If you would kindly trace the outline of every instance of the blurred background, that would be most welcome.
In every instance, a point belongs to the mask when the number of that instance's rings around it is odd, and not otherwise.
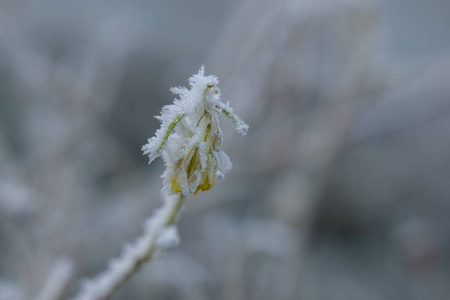
[[[98,274],[112,257],[118,256],[124,243],[133,240],[142,232],[141,224],[161,202],[163,162],[156,160],[150,167],[139,149],[160,125],[153,116],[174,98],[168,88],[187,85],[187,79],[205,63],[207,74],[216,74],[221,82],[222,96],[251,127],[245,139],[233,132],[232,124],[225,119],[225,147],[235,167],[211,190],[189,198],[179,225],[182,244],[148,264],[121,289],[114,299],[290,299],[372,299],[450,299],[450,0],[387,0],[383,1],[331,0],[246,0],[214,1],[102,0],[80,1],[58,0],[0,0],[0,300],[32,299],[53,300],[74,296],[82,279]]]

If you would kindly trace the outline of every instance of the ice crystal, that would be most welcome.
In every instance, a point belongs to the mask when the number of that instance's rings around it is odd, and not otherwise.
[[[177,228],[176,226],[170,226],[165,228],[159,232],[156,243],[157,243],[157,245],[164,249],[174,248],[175,247],[179,245],[180,241]]]
[[[147,144],[142,147],[142,151],[149,156],[149,162],[162,155],[165,163],[166,169],[162,176],[165,190],[170,194],[181,194],[185,196],[192,193],[196,194],[200,190],[204,191],[208,190],[231,169],[232,165],[226,153],[219,148],[222,141],[222,131],[220,126],[219,117],[224,115],[234,122],[236,131],[244,136],[249,128],[233,111],[229,104],[225,104],[220,101],[220,93],[217,76],[204,76],[204,67],[202,66],[198,73],[189,78],[190,89],[183,87],[174,87],[170,91],[179,96],[173,103],[162,108],[161,115],[156,117],[161,122],[161,126],[156,132],[155,136],[149,139]]]

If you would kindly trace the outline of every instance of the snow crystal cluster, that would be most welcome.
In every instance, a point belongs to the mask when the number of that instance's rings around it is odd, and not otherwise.
[[[229,105],[220,102],[220,91],[218,87],[218,80],[216,76],[205,76],[203,65],[197,74],[189,78],[190,89],[182,87],[171,88],[172,92],[180,97],[172,103],[162,108],[161,115],[156,117],[161,123],[161,127],[156,131],[156,135],[148,140],[147,144],[142,147],[144,154],[148,154],[150,163],[156,158],[162,155],[165,163],[166,169],[162,176],[165,190],[170,194],[181,194],[185,196],[192,193],[196,194],[200,190],[205,191],[209,189],[230,170],[232,165],[226,153],[219,148],[222,141],[222,131],[220,126],[219,117],[224,115],[234,122],[236,131],[244,136],[249,128],[233,111]]]

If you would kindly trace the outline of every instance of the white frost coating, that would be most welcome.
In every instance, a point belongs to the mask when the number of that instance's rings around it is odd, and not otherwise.
[[[154,137],[149,139],[147,144],[142,147],[143,152],[149,156],[149,163],[162,154],[167,169],[162,176],[165,190],[170,194],[180,194],[185,195],[208,190],[231,169],[231,163],[228,157],[219,147],[222,141],[222,131],[220,127],[219,116],[224,115],[234,122],[236,131],[244,136],[248,132],[248,126],[233,111],[229,104],[225,104],[220,101],[220,92],[217,76],[204,76],[204,67],[202,66],[198,73],[189,78],[190,89],[182,87],[171,88],[172,92],[179,96],[172,104],[164,106],[161,111],[161,115],[156,118],[162,122]]]
[[[235,130],[243,136],[247,134],[249,127],[242,119],[234,113],[233,109],[229,106],[229,102],[225,103],[227,104],[220,103],[220,105],[224,114],[231,120],[235,123]]]
[[[152,216],[146,220],[143,227],[144,231],[143,235],[137,239],[134,243],[126,245],[118,258],[111,260],[106,270],[93,279],[83,282],[80,293],[73,298],[73,300],[90,300],[105,299],[119,286],[145,261],[151,258],[151,257],[158,246],[165,248],[173,245],[178,242],[176,236],[176,230],[171,224],[175,222],[181,208],[179,203],[183,198],[179,195],[166,198],[163,206],[154,212]]]
[[[159,236],[158,234],[157,242],[158,246],[159,246],[164,249],[174,248],[180,244],[180,239],[178,233],[177,227],[175,226],[169,226],[160,231]]]

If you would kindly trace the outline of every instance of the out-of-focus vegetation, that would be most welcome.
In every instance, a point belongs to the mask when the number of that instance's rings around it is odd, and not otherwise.
[[[152,116],[173,98],[168,88],[186,85],[185,79],[205,64],[208,73],[217,75],[221,81],[222,96],[251,126],[246,139],[228,134],[224,145],[235,167],[211,190],[189,198],[180,225],[181,245],[143,268],[114,299],[416,299],[450,299],[450,55],[450,1],[263,0],[229,1],[107,1],[8,0],[0,2],[0,299],[65,299],[77,292],[81,278],[91,277],[104,269],[110,258],[118,254],[124,242],[132,240],[141,232],[141,223],[160,203],[162,162],[149,166],[140,149],[159,124]]]

